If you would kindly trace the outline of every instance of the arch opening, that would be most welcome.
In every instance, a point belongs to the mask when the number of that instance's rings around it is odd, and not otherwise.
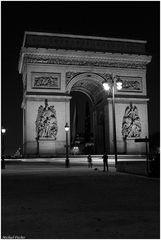
[[[103,100],[105,96],[105,93],[102,86],[102,82],[94,80],[96,79],[91,79],[83,78],[75,82],[71,88],[70,93],[72,97],[70,104],[70,115],[71,137],[70,135],[71,143],[71,152],[74,154],[102,154],[105,150],[105,132],[104,111]]]

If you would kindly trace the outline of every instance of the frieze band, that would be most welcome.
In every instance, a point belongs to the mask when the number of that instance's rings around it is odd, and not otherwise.
[[[126,68],[141,69],[145,69],[146,67],[146,62],[124,62],[118,61],[120,62],[115,62],[107,60],[101,59],[85,59],[70,57],[72,58],[66,57],[68,58],[62,57],[52,57],[40,55],[38,56],[33,55],[29,54],[31,55],[27,55],[24,57],[24,61],[27,63],[33,63],[50,64],[69,65],[89,66],[107,67]]]

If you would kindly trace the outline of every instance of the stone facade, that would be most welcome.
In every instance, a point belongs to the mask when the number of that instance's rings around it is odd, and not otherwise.
[[[65,145],[66,137],[64,127],[66,122],[70,123],[70,103],[71,97],[70,95],[72,91],[79,91],[85,93],[90,99],[93,105],[93,124],[95,149],[96,153],[102,153],[105,149],[109,153],[113,153],[113,128],[112,109],[111,94],[104,91],[102,83],[110,74],[119,76],[123,82],[123,89],[118,91],[115,87],[115,104],[117,144],[119,153],[141,153],[145,151],[145,143],[135,143],[135,137],[143,138],[148,135],[148,117],[147,106],[148,102],[146,84],[146,70],[147,64],[151,62],[151,57],[146,55],[144,51],[146,42],[130,40],[97,38],[78,36],[35,33],[26,32],[21,50],[19,64],[19,72],[22,76],[24,93],[22,105],[23,111],[23,133],[24,155],[35,155],[39,153],[41,155],[59,155],[65,153]],[[94,41],[97,41],[96,47],[102,42],[104,47],[96,50],[88,48],[85,52],[84,46],[80,50],[80,46],[85,39],[94,46]],[[75,39],[81,39],[78,43],[79,47],[74,49],[66,47],[63,38],[76,43]],[[50,129],[48,134],[39,134],[39,129],[50,125]],[[131,127],[123,129],[129,122],[134,120],[131,116],[135,115],[135,121]],[[128,46],[131,52],[119,52],[125,50],[125,45]],[[59,45],[53,45],[53,41],[57,41],[59,36]],[[133,133],[125,134],[129,129],[133,129]],[[41,123],[38,124],[38,115],[41,111],[39,118]],[[108,51],[105,51],[105,46],[108,46]],[[45,114],[45,120],[43,117],[43,110]],[[135,53],[135,48],[139,45],[139,46]],[[48,40],[44,41],[46,35]],[[110,45],[113,51],[109,49]],[[70,141],[70,133],[69,135],[69,143]],[[129,118],[126,117],[129,113]],[[62,40],[63,47],[60,40]],[[139,131],[138,135],[135,133]]]

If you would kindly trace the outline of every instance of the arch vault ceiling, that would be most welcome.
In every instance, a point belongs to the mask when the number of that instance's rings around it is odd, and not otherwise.
[[[101,102],[105,95],[105,92],[103,88],[102,83],[100,83],[96,81],[89,79],[83,79],[78,81],[72,86],[71,91],[78,91],[83,93],[87,95],[91,100],[94,105],[95,105]]]

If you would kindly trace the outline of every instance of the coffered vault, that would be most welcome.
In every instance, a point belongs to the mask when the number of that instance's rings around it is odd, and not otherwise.
[[[96,105],[105,97],[106,93],[103,88],[103,87],[102,83],[105,77],[104,77],[99,74],[94,73],[90,72],[84,73],[71,73],[72,76],[66,87],[66,92],[69,93],[72,91],[78,91],[83,93],[87,95],[90,99],[94,106],[95,105]],[[67,73],[67,74],[69,78],[69,73]]]

